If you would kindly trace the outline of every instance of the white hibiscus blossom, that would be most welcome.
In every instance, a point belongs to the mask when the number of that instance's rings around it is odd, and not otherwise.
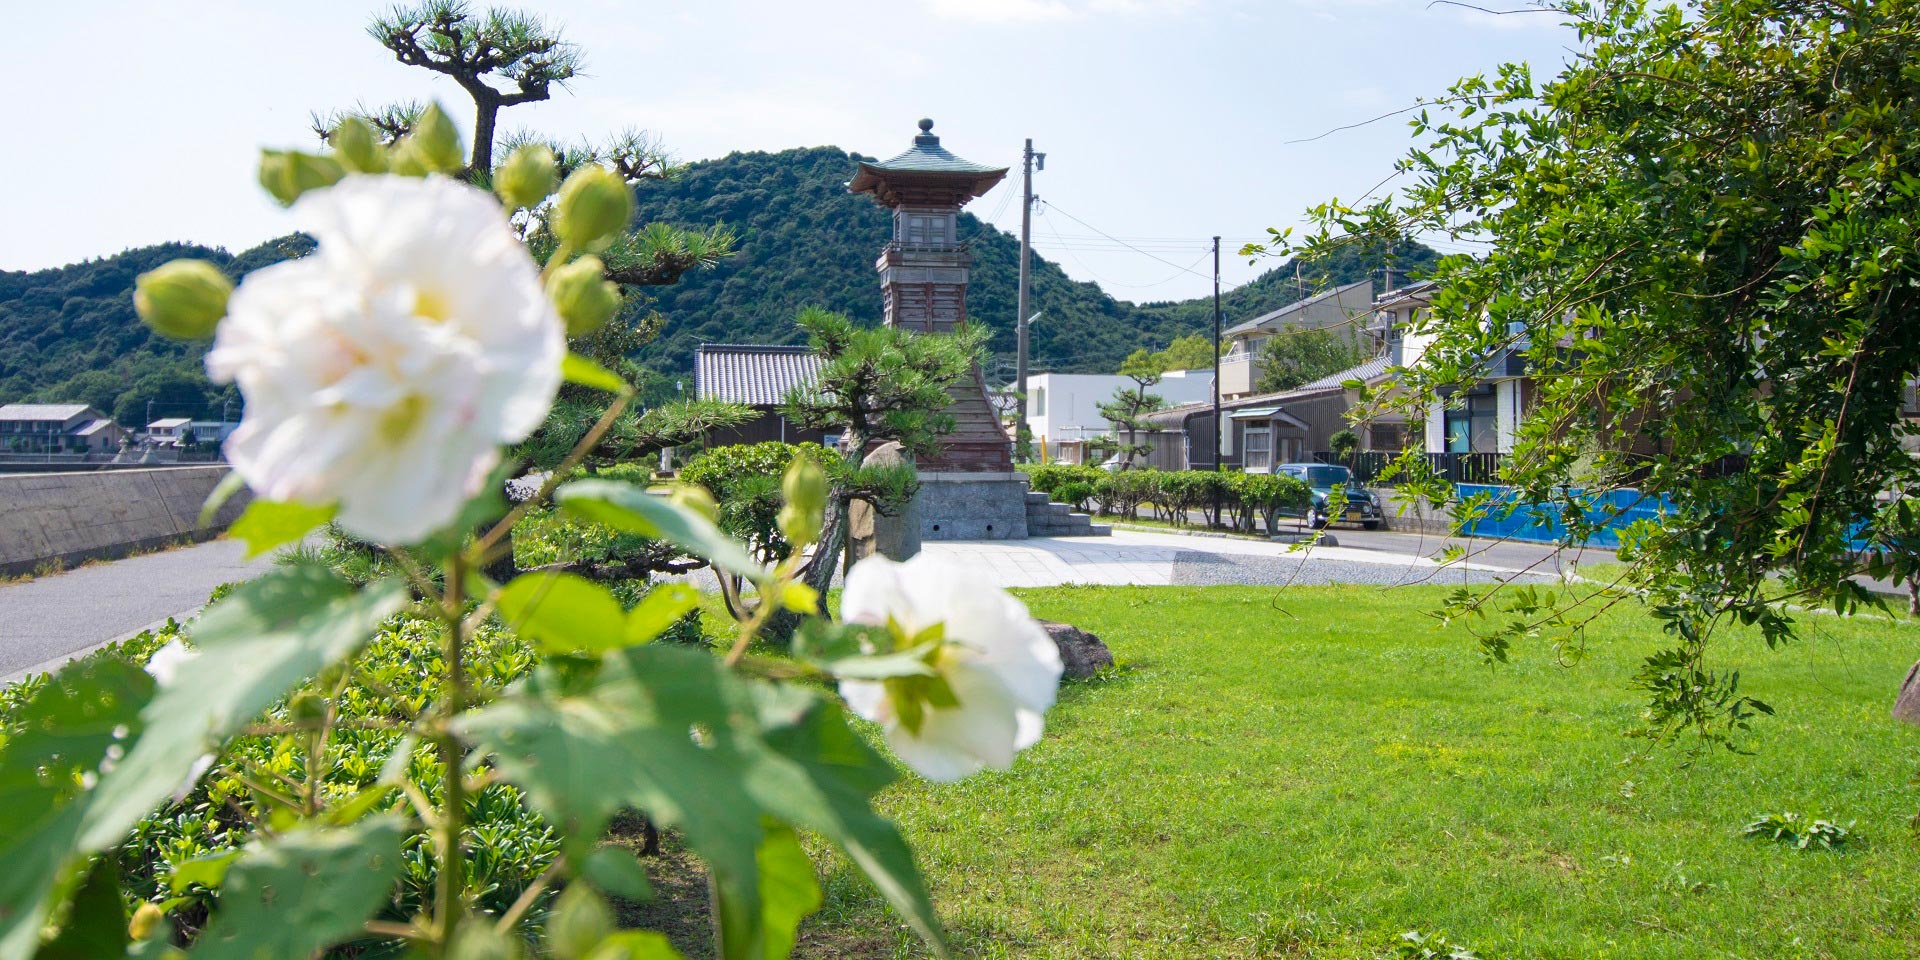
[[[943,642],[928,660],[936,675],[884,681],[842,679],[839,689],[853,712],[882,725],[886,740],[897,756],[929,779],[951,782],[986,768],[1007,769],[1017,753],[1041,739],[1044,712],[1054,703],[1062,666],[1057,647],[1020,602],[969,569],[925,553],[900,564],[877,556],[861,561],[847,576],[841,602],[843,619],[850,623],[893,627],[905,644],[936,635]]]
[[[490,194],[441,177],[350,176],[331,188],[306,193],[291,207],[296,223],[319,242],[315,254],[251,273],[233,294],[206,365],[215,382],[238,382],[246,403],[244,422],[224,444],[228,459],[256,493],[271,500],[339,505],[338,522],[354,535],[385,543],[412,543],[445,526],[480,488],[499,461],[499,446],[523,439],[544,421],[560,382],[564,326],[542,289],[537,268]]]

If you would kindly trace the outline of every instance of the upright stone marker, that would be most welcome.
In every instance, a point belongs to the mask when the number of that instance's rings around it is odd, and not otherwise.
[[[851,192],[867,194],[894,212],[894,234],[877,261],[883,295],[886,324],[924,333],[951,333],[967,327],[966,295],[972,259],[969,247],[957,238],[957,216],[963,204],[988,192],[1008,170],[959,159],[941,146],[931,120],[921,120],[911,149],[885,162],[861,162],[849,186]],[[1011,441],[1001,426],[976,365],[969,378],[954,386],[947,414],[954,419],[955,429],[943,438],[937,450],[917,462],[922,489],[915,503],[922,540],[1023,539],[1028,536],[1025,503],[1026,482],[1013,468]]]

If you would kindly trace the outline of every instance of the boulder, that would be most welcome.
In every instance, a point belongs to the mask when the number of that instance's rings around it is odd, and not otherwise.
[[[876,554],[898,561],[903,561],[920,552],[919,496],[889,517],[866,503],[858,501],[850,505],[847,553],[848,564]],[[878,446],[862,460],[862,467],[911,465],[899,442],[890,442]]]
[[[1110,651],[1097,636],[1066,623],[1043,620],[1037,621],[1053,640],[1059,652],[1063,666],[1063,677],[1069,679],[1081,679],[1092,676],[1099,670],[1114,665],[1114,659]]]
[[[1909,671],[1902,685],[1892,711],[1893,718],[1920,727],[1920,663],[1916,663]]]

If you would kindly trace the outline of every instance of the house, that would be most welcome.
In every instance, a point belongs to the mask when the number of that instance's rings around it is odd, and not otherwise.
[[[1117,390],[1134,388],[1136,381],[1122,375],[1042,373],[1028,376],[1027,426],[1034,445],[1034,456],[1042,462],[1084,463],[1086,440],[1113,435],[1112,424],[1098,412],[1099,405],[1112,400]],[[1168,404],[1177,405],[1211,399],[1213,378],[1210,370],[1170,371],[1147,392],[1162,397]]]
[[[118,449],[125,431],[98,410],[86,404],[10,404],[0,406],[0,450],[11,452],[112,452]]]
[[[1144,465],[1166,470],[1214,469],[1216,435],[1225,440],[1222,458],[1226,467],[1257,473],[1269,472],[1276,464],[1309,460],[1315,452],[1328,450],[1331,435],[1349,427],[1346,416],[1354,401],[1340,381],[1329,379],[1289,391],[1247,395],[1220,402],[1220,410],[1227,430],[1216,433],[1212,399],[1169,408],[1147,416],[1154,429],[1144,438],[1153,448],[1144,459]]]
[[[818,380],[823,360],[805,346],[730,344],[699,344],[695,351],[695,396],[700,399],[727,401],[754,408],[755,418],[736,427],[715,431],[707,436],[709,446],[747,444],[768,441],[831,443],[828,432],[804,429],[790,424],[777,410],[790,390],[810,386]]]
[[[172,446],[178,446],[193,423],[190,418],[176,417],[156,420],[147,425],[146,438],[150,443]]]
[[[1373,307],[1372,280],[1368,279],[1338,286],[1235,325],[1222,332],[1224,347],[1220,362],[1221,393],[1223,398],[1235,398],[1254,394],[1261,378],[1260,348],[1274,335],[1287,330],[1342,328],[1357,339],[1362,335],[1361,327]]]

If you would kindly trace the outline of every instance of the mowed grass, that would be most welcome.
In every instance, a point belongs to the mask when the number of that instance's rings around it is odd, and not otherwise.
[[[1430,620],[1438,589],[1058,588],[1023,593],[1036,615],[1074,623],[1103,637],[1122,663],[1110,676],[1066,687],[1044,739],[1009,771],[940,787],[910,778],[886,793],[884,807],[910,834],[959,953],[975,957],[1380,957],[1408,929],[1443,935],[1487,958],[1920,957],[1920,846],[1908,822],[1919,800],[1920,732],[1889,719],[1891,696],[1920,649],[1920,629],[1909,623],[1807,616],[1803,640],[1774,653],[1744,635],[1723,646],[1722,663],[1742,669],[1742,689],[1777,707],[1746,739],[1754,755],[1711,752],[1686,766],[1687,753],[1623,738],[1637,723],[1643,700],[1627,683],[1636,660],[1658,641],[1657,626],[1640,611],[1611,615],[1591,632],[1588,660],[1568,669],[1544,649],[1519,648],[1514,665],[1484,666],[1466,631]],[[862,880],[828,860],[828,904],[805,938],[813,954],[920,955]],[[1805,852],[1739,835],[1748,820],[1778,810],[1854,823],[1857,839],[1838,852]]]

